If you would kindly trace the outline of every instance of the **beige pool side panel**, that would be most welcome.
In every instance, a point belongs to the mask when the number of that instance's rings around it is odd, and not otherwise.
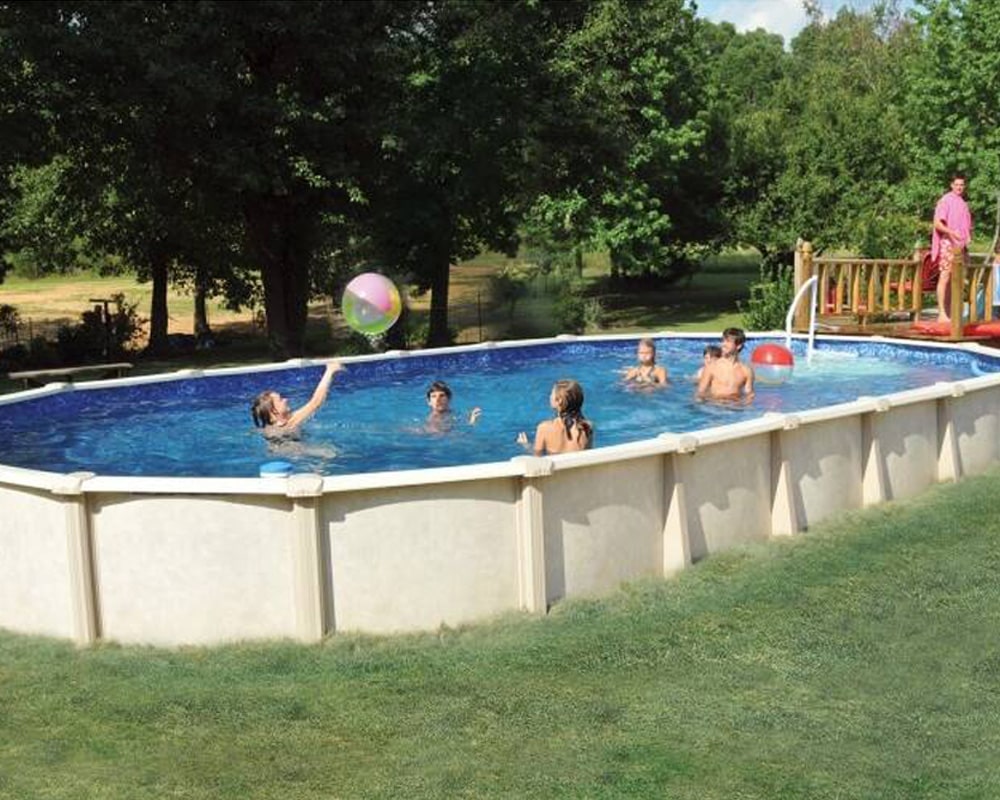
[[[115,641],[160,644],[202,644],[228,640],[274,638],[293,635],[295,628],[292,505],[287,498],[107,494],[94,498],[92,505],[92,527],[102,635]]]
[[[19,631],[76,639],[71,591],[70,545],[71,527],[67,517],[74,506],[49,492],[8,485],[0,485],[0,612],[0,625]]]
[[[101,639],[172,646],[283,638],[310,642],[336,632],[394,633],[460,625],[515,611],[539,613],[567,598],[603,595],[639,577],[669,575],[698,560],[750,541],[797,534],[842,511],[915,496],[931,485],[983,472],[1000,461],[1000,375],[990,375],[794,414],[769,414],[748,422],[579,453],[462,467],[324,478],[312,475],[265,479],[112,478],[82,473],[63,475],[0,466],[0,628],[90,643]]]
[[[511,477],[471,482],[448,483],[328,494],[323,497],[321,518],[325,547],[325,594],[333,600],[329,611],[333,630],[384,632],[433,629],[442,624],[454,626],[518,608],[517,544],[515,519],[516,487]]]

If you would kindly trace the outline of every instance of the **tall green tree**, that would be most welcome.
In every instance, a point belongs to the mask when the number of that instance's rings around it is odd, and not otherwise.
[[[785,166],[784,134],[787,124],[787,111],[777,95],[784,80],[790,57],[780,36],[759,29],[739,34],[731,24],[703,23],[702,33],[712,69],[710,101],[714,112],[725,132],[724,200],[722,205],[726,219],[726,239],[729,244],[754,246],[761,254],[765,263],[770,264],[788,247],[787,242],[776,242],[772,234],[775,220],[775,190],[777,181]]]
[[[888,4],[861,13],[844,7],[831,21],[817,17],[793,40],[786,70],[773,96],[775,112],[774,145],[781,154],[781,165],[769,189],[761,195],[762,211],[770,217],[770,226],[760,226],[762,240],[755,243],[767,252],[791,252],[798,237],[810,239],[819,247],[845,247],[869,256],[902,255],[912,248],[918,228],[917,209],[907,206],[904,190],[910,167],[904,143],[910,122],[904,111],[906,65],[914,50],[914,30]]]
[[[1000,2],[996,0],[919,0],[912,14],[920,32],[919,49],[906,76],[909,156],[914,166],[908,188],[910,202],[921,207],[926,222],[935,200],[945,189],[954,170],[966,171],[969,180],[968,198],[977,221],[992,220],[997,194],[1000,189],[1000,51],[995,40],[1000,27]]]
[[[148,348],[155,353],[165,351],[168,319],[167,291],[170,267],[183,252],[193,226],[209,227],[212,219],[194,214],[192,200],[199,190],[192,151],[205,134],[203,76],[191,56],[199,43],[191,39],[190,6],[141,2],[103,3],[27,3],[4,29],[15,42],[37,85],[36,104],[51,121],[43,146],[62,160],[63,205],[75,208],[74,218],[87,220],[87,238],[100,250],[116,253],[153,284]]]
[[[561,90],[549,119],[563,115],[563,125],[555,124],[554,131],[572,130],[562,148],[557,136],[546,137],[541,176],[552,184],[543,188],[544,201],[536,206],[536,225],[552,222],[551,239],[574,237],[580,242],[609,251],[614,275],[681,275],[722,231],[720,157],[725,143],[708,102],[709,70],[695,15],[681,0],[642,3],[602,0],[588,5],[585,21],[563,38],[550,66]]]
[[[539,124],[537,111],[548,84],[546,59],[563,26],[581,13],[577,4],[538,3],[525,0],[503,3],[445,0],[420,6],[408,29],[392,39],[395,84],[384,119],[377,162],[363,179],[370,212],[370,243],[373,256],[410,276],[418,288],[432,291],[428,345],[443,345],[450,341],[447,318],[451,265],[487,247],[509,250],[525,203],[525,183],[532,166],[531,149]]]
[[[242,229],[242,259],[260,271],[272,347],[278,356],[301,353],[314,262],[323,221],[359,200],[356,175],[371,158],[369,115],[382,108],[380,52],[416,5],[391,3],[258,2],[246,4],[207,1],[187,3],[120,2],[41,3],[0,9],[5,31],[44,92],[37,106],[51,111],[51,146],[74,164],[78,198],[98,199],[107,212],[95,236],[120,250],[154,281],[152,339],[165,332],[167,276],[176,263],[210,268],[191,228],[226,233]]]

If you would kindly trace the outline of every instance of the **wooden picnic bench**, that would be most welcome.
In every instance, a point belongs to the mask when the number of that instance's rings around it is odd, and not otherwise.
[[[133,368],[133,364],[128,362],[113,363],[93,364],[74,367],[56,368],[37,370],[12,372],[8,375],[11,380],[21,380],[25,389],[35,386],[41,386],[53,379],[62,378],[71,383],[76,376],[89,373],[98,373],[97,378],[112,377],[123,377]]]

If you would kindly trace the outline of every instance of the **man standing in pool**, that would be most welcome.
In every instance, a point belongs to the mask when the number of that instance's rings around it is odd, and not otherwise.
[[[752,368],[742,363],[739,358],[746,339],[743,329],[729,328],[722,333],[721,357],[705,364],[698,385],[696,396],[697,401],[710,400],[719,400],[736,401],[748,404],[754,399],[754,373]]]
[[[443,381],[434,381],[428,388],[426,392],[427,403],[430,409],[425,426],[426,431],[433,433],[447,433],[454,428],[456,415],[451,408],[452,389]],[[469,425],[475,425],[481,416],[481,408],[474,407],[469,413],[467,420]]]
[[[296,410],[291,410],[288,400],[279,393],[271,389],[261,392],[254,400],[250,409],[255,426],[263,428],[264,436],[270,439],[277,439],[296,436],[301,425],[319,409],[325,401],[334,375],[344,368],[337,360],[327,363],[325,371],[308,402]]]

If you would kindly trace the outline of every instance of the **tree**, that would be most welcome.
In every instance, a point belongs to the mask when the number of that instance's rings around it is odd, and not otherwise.
[[[708,72],[695,18],[680,0],[638,4],[609,0],[590,4],[584,21],[564,37],[549,66],[562,88],[545,118],[554,125],[544,142],[540,175],[551,183],[535,218],[538,224],[548,219],[565,230],[551,230],[551,238],[574,237],[576,249],[589,242],[610,252],[613,274],[678,276],[694,263],[705,246],[720,234],[722,219],[717,210],[721,193],[720,154],[723,141],[707,102]],[[560,134],[573,129],[561,147]]]
[[[271,345],[277,355],[301,354],[311,276],[324,222],[360,200],[356,177],[372,152],[369,115],[382,110],[379,58],[398,19],[407,19],[416,4],[285,2],[241,4],[222,2],[172,3],[122,2],[39,3],[0,8],[21,60],[32,65],[44,94],[37,107],[57,110],[51,121],[52,149],[67,155],[73,166],[77,198],[100,198],[107,212],[94,237],[121,251],[154,281],[151,341],[165,333],[167,273],[177,264],[210,267],[190,231],[196,226],[210,235],[242,231],[242,259],[260,270]]]
[[[908,131],[908,155],[913,165],[912,176],[907,188],[907,197],[927,221],[935,199],[946,187],[953,171],[964,170],[970,179],[968,197],[974,216],[980,220],[991,218],[1000,184],[1000,51],[996,46],[995,35],[1000,28],[1000,2],[991,0],[920,0],[913,14],[920,34],[919,49],[906,76],[908,117],[912,123]]]
[[[901,146],[910,123],[904,111],[904,77],[913,47],[913,28],[879,7],[864,14],[844,9],[830,22],[816,18],[793,40],[789,60],[769,106],[761,110],[773,114],[773,145],[782,158],[775,173],[773,161],[768,167],[769,185],[744,213],[757,237],[752,243],[766,253],[791,253],[797,238],[808,238],[821,247],[845,247],[869,256],[901,255],[911,249],[918,226],[917,210],[906,204],[904,188],[910,169],[905,148]]]
[[[775,94],[784,79],[790,57],[780,36],[761,30],[739,33],[729,24],[703,23],[702,32],[712,65],[711,94],[714,112],[725,132],[727,162],[724,172],[724,209],[727,229],[726,240],[733,245],[750,245],[759,250],[765,263],[771,265],[780,251],[787,249],[787,242],[780,243],[775,253],[772,232],[774,224],[774,187],[785,163],[783,141],[787,112],[775,99]]]
[[[202,74],[190,56],[193,6],[137,2],[110,3],[34,3],[18,8],[6,30],[36,82],[36,108],[51,119],[43,147],[61,159],[62,204],[75,218],[87,221],[87,237],[98,250],[120,254],[124,261],[153,282],[148,350],[156,353],[166,350],[168,274],[195,225],[210,227],[212,220],[192,215],[193,199],[200,188],[195,180],[194,143],[205,135]]]
[[[447,316],[451,265],[486,246],[509,250],[524,206],[524,187],[531,165],[530,148],[537,122],[535,116],[546,81],[545,59],[564,21],[580,13],[574,4],[540,4],[526,0],[502,3],[447,1],[420,6],[408,29],[393,39],[396,82],[385,118],[378,161],[363,186],[370,203],[371,256],[409,275],[419,290],[431,289],[429,346],[450,343]]]

